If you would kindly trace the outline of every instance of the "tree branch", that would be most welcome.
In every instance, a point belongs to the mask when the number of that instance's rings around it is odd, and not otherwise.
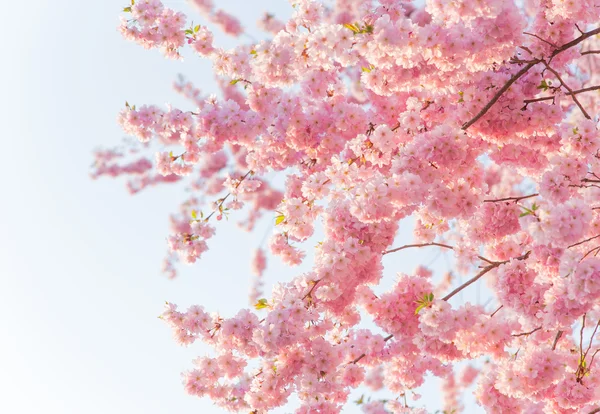
[[[541,329],[542,328],[541,326],[536,328],[531,331],[518,334],[512,334],[513,337],[517,337],[530,335],[531,334]]]
[[[590,115],[587,113],[577,98],[575,93],[573,91],[562,79],[558,72],[551,68],[547,62],[543,61],[542,61],[548,70],[554,74],[557,78],[564,88],[568,90],[569,94],[573,100],[587,119],[591,119]]]
[[[429,243],[417,244],[412,244],[406,245],[386,251],[383,254],[383,255],[399,251],[408,248],[416,247],[435,246],[441,247],[449,249],[453,249],[453,247],[448,245],[434,242]]]
[[[556,348],[557,344],[563,333],[563,331],[558,331],[558,332],[554,340],[552,347],[553,352]]]
[[[543,101],[548,100],[552,100],[556,99],[557,95],[554,95],[550,96],[546,96],[537,98],[529,99],[523,101],[526,105],[530,103]],[[599,90],[600,90],[600,85],[596,86],[575,90],[572,92],[567,92],[566,95],[569,95],[582,93],[590,91]]]
[[[509,197],[498,199],[488,199],[482,201],[484,202],[498,202],[509,201],[513,201],[517,202],[521,200],[537,196],[540,194],[536,193],[534,194],[527,195],[525,196],[521,196]]]
[[[487,113],[490,108],[495,104],[505,91],[506,92],[510,87],[510,86],[526,73],[534,66],[541,61],[538,59],[534,59],[524,67],[512,76],[504,85],[500,90],[498,90],[491,100],[469,121],[464,124],[461,128],[463,130],[467,129],[476,122]]]

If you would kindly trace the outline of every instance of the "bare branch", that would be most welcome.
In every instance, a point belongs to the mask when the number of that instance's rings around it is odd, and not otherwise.
[[[512,201],[517,202],[521,200],[537,196],[540,194],[536,193],[534,194],[527,195],[525,196],[521,196],[509,197],[498,199],[488,199],[482,201],[484,202],[495,202]]]
[[[543,101],[548,100],[554,100],[558,97],[555,95],[551,95],[553,96],[547,96],[530,99],[525,100],[523,101],[526,105],[530,103]],[[599,90],[600,90],[600,85],[599,85],[597,86],[596,86],[575,90],[571,93],[572,92],[567,92],[566,95],[569,95],[582,93],[590,91]]]
[[[563,333],[563,331],[558,331],[558,332],[555,338],[554,342],[552,346],[552,347],[553,352],[556,348],[557,344]]]
[[[492,317],[499,311],[503,308],[503,305],[502,305],[494,311],[490,316],[490,318]]]
[[[542,328],[541,326],[536,328],[531,331],[523,333],[517,334],[512,334],[513,337],[517,337],[530,335],[531,334],[541,329]]]
[[[417,244],[412,244],[406,245],[386,251],[383,254],[383,255],[399,251],[408,248],[416,247],[435,246],[441,247],[449,249],[453,249],[453,247],[445,244],[433,242],[429,243]]]
[[[555,48],[557,48],[559,47],[555,44],[545,39],[544,39],[537,35],[532,33],[527,32],[523,32],[523,34],[527,35],[532,36],[546,43]]]
[[[570,92],[569,96],[570,95],[583,114],[587,119],[591,119],[590,115],[587,113],[577,98],[575,93],[573,91],[562,79],[558,72],[551,68],[547,62],[543,61],[542,61],[548,70],[554,74],[558,79],[562,85],[563,86]]]
[[[599,235],[594,236],[587,239],[571,245],[566,248],[569,248],[574,247],[580,245],[597,238],[600,237],[600,233]]]

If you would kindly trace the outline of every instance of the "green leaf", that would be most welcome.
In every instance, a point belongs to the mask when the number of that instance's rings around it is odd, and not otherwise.
[[[415,302],[418,306],[415,310],[415,315],[417,315],[423,308],[428,307],[433,303],[434,297],[433,293],[425,293],[421,299]]]
[[[250,51],[251,56],[252,55],[256,55],[257,53],[257,51],[253,49],[253,50]]]
[[[285,221],[285,216],[282,214],[275,218],[275,225],[278,225]]]
[[[371,72],[371,68],[366,67],[362,67],[362,71],[365,72],[369,73]]]
[[[360,29],[355,24],[347,23],[342,25],[344,26],[344,27],[350,30],[354,33],[356,34],[360,32]]]
[[[135,0],[131,0],[131,4],[132,6],[135,5]]]
[[[234,85],[238,83],[240,80],[241,79],[235,79],[230,81],[230,85]]]
[[[537,89],[541,89],[545,91],[548,90],[549,86],[549,85],[544,78],[540,84],[537,88]]]
[[[130,12],[132,11],[131,7],[125,7],[123,10],[123,12]]]
[[[354,402],[358,405],[360,405],[364,403],[364,393],[359,399]]]
[[[197,219],[197,212],[196,210],[192,210],[191,215],[194,219]]]
[[[521,213],[519,216],[520,218],[523,217],[524,217],[531,214],[532,213],[528,211],[528,212]]]
[[[268,299],[263,298],[261,299],[259,299],[257,303],[254,305],[255,309],[260,310],[268,307],[269,306],[267,300]]]
[[[426,307],[426,304],[420,304],[415,310],[415,315],[417,315],[420,311],[421,310]]]
[[[196,25],[194,28],[194,32],[196,33],[199,32],[199,31],[201,27],[200,25]]]
[[[186,29],[185,32],[186,34],[193,35],[194,33],[192,29]]]

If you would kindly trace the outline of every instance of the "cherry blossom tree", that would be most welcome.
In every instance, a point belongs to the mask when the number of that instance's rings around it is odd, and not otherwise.
[[[175,278],[178,260],[190,264],[202,258],[224,215],[239,220],[248,231],[264,216],[273,220],[274,228],[266,249],[257,249],[251,270],[260,278],[270,256],[278,256],[291,267],[304,262],[307,249],[315,249],[311,270],[264,293],[258,279],[251,295],[253,306],[228,319],[196,305],[182,311],[169,302],[162,317],[182,345],[202,341],[214,347],[214,356],[197,359],[183,381],[187,393],[208,398],[231,412],[265,413],[286,403],[292,394],[301,400],[297,413],[339,413],[358,386],[387,390],[395,398],[385,401],[356,401],[366,413],[425,413],[425,408],[410,398],[429,373],[443,379],[444,413],[461,412],[460,392],[476,382],[476,400],[488,413],[600,413],[600,257],[600,136],[598,129],[600,78],[600,0],[427,0],[423,5],[404,0],[291,0],[294,15],[287,22],[267,13],[258,24],[269,40],[250,41],[237,18],[206,0],[191,1],[205,19],[239,40],[239,46],[227,51],[214,43],[212,31],[156,0],[136,0],[125,6],[120,30],[125,38],[179,60],[183,47],[212,62],[221,97],[205,96],[185,78],[175,84],[195,109],[126,104],[118,119],[126,133],[140,140],[132,155],[112,150],[97,151],[93,176],[129,176],[128,187],[134,193],[151,186],[185,181],[192,194],[173,217],[164,271]],[[382,258],[404,249],[440,249],[454,254],[453,271],[441,279],[423,265],[410,274],[399,274],[395,285],[383,294],[374,292],[382,278]],[[456,301],[456,294],[481,282],[488,285],[495,300],[494,308]],[[401,220],[414,222],[413,243],[399,246],[395,241]],[[306,243],[320,225],[325,235],[316,247]],[[265,177],[274,172],[286,178],[282,189]],[[374,329],[365,329],[361,321],[372,321]],[[157,144],[164,150],[152,155]]]

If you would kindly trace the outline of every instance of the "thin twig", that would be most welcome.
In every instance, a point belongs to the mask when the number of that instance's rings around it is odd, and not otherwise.
[[[318,279],[318,280],[312,282],[313,284],[313,285],[307,294],[303,296],[302,300],[306,299],[308,297],[312,297],[311,295],[315,288],[319,283],[322,279]]]
[[[488,199],[482,201],[484,202],[498,202],[509,201],[513,201],[517,202],[521,200],[537,196],[540,194],[536,193],[534,194],[527,195],[525,196],[521,196],[509,197],[498,199]]]
[[[360,360],[366,356],[365,352],[358,357],[349,363],[350,364],[355,364],[360,361]],[[384,338],[384,342],[386,342],[393,337],[393,334],[391,334]]]
[[[490,318],[492,317],[499,311],[503,308],[503,305],[499,305],[501,306],[495,310],[490,316]]]
[[[406,245],[386,251],[383,254],[383,255],[399,251],[408,248],[417,247],[436,246],[445,248],[449,249],[453,249],[453,247],[445,244],[433,242],[429,243],[417,244],[414,244]]]
[[[541,329],[543,327],[539,326],[541,327],[538,327],[529,332],[522,333],[518,334],[512,334],[513,337],[517,337],[530,335],[531,334]]]
[[[557,98],[556,94],[551,96],[547,96],[536,98],[531,99],[527,99],[523,101],[526,105],[534,102],[538,102],[548,100],[553,100]],[[590,91],[598,90],[600,89],[600,85],[597,85],[599,86],[595,86],[572,91],[572,93],[570,92],[565,93],[565,95],[569,95],[582,93]]]
[[[498,262],[487,266],[480,272],[475,276],[442,298],[443,301],[447,301],[455,295],[466,287],[475,282],[484,275],[495,268],[499,266],[503,262]]]
[[[600,233],[599,235],[594,236],[587,239],[571,245],[566,248],[571,248],[585,243],[592,240],[597,238],[600,237]]]
[[[224,203],[231,194],[232,193],[228,193],[225,197],[221,199],[216,209],[207,216],[204,220],[206,223],[217,211],[221,211],[221,207],[222,207]],[[235,188],[238,188],[239,186],[249,175],[255,173],[251,170],[245,174],[235,186]]]
[[[491,262],[491,264],[485,267],[476,275],[472,278],[467,281],[442,298],[442,300],[447,301],[456,294],[471,284],[475,282],[484,275],[490,271],[502,265],[507,263],[511,260],[524,260],[528,258],[531,252],[532,251],[528,251],[528,252],[518,257],[512,259],[499,262]]]
[[[546,43],[555,48],[559,47],[555,44],[545,39],[544,39],[537,35],[532,33],[527,32],[523,32],[523,34],[527,35],[532,36]]]
[[[553,352],[556,348],[557,344],[563,333],[563,331],[558,331],[558,332],[554,340],[552,347]]]
[[[563,86],[571,93],[569,94],[573,100],[579,108],[583,114],[585,118],[590,119],[591,119],[590,115],[586,112],[582,105],[577,98],[576,95],[570,87],[564,82],[559,73],[552,68],[550,67],[548,63],[542,60],[542,61],[548,70],[554,74],[562,85]]]

